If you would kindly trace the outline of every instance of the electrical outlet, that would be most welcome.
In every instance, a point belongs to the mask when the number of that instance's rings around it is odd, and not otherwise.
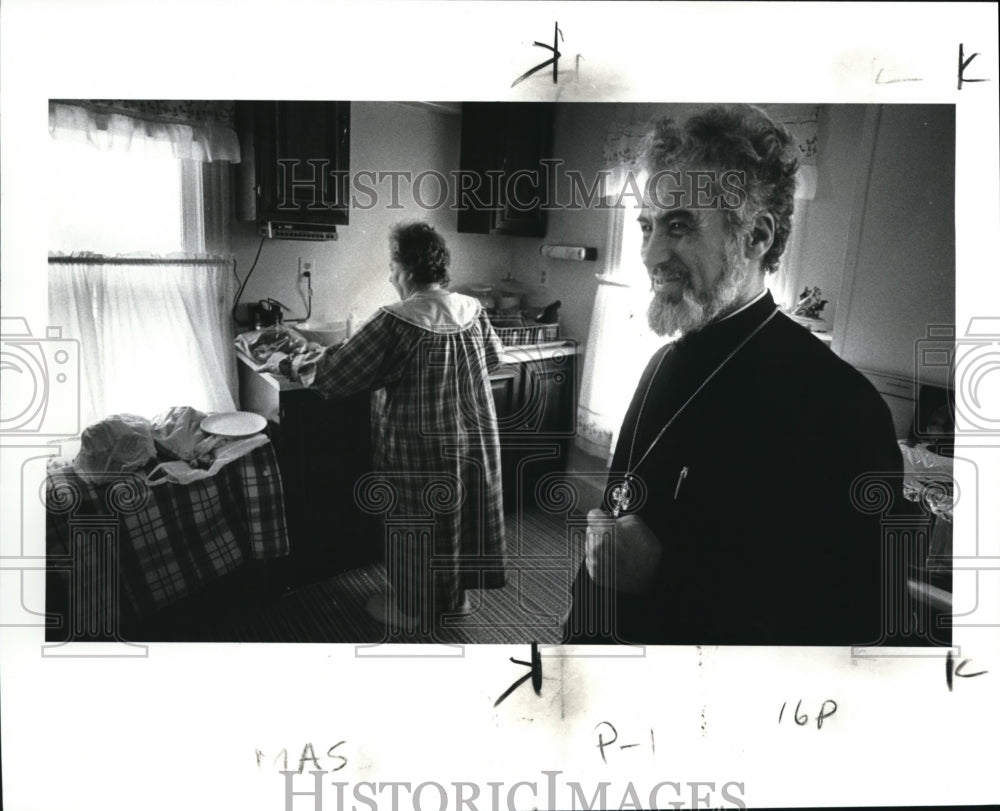
[[[542,287],[547,287],[547,268],[542,268],[540,272],[539,282]]]
[[[301,279],[305,276],[311,276],[312,262],[303,259],[300,255],[298,258],[298,271],[297,278]]]

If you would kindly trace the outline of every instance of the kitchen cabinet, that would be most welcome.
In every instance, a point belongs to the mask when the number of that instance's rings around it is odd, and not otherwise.
[[[370,398],[367,392],[344,400],[326,400],[315,392],[270,375],[254,372],[244,361],[239,363],[241,408],[267,417],[269,435],[274,443],[282,480],[290,548],[285,581],[290,585],[303,585],[382,559],[381,526],[376,518],[359,510],[354,501],[355,482],[371,470],[370,423]]]
[[[542,204],[548,193],[548,173],[542,161],[551,157],[554,107],[549,103],[530,103],[468,102],[463,104],[460,168],[479,183],[465,200],[459,198],[458,229],[459,233],[492,233],[516,236],[543,237],[546,230],[546,211]]]
[[[290,222],[305,225],[347,225],[349,217],[350,103],[333,101],[242,101],[236,103],[236,121],[241,143],[242,160],[238,167],[237,215],[244,220]]]
[[[507,363],[491,376],[500,434],[502,472],[506,511],[511,512],[522,506],[529,506],[537,502],[536,487],[541,478],[549,473],[565,470],[570,444],[574,435],[577,390],[576,379],[577,370],[575,346],[569,345],[553,350],[543,350],[530,347],[507,351]]]

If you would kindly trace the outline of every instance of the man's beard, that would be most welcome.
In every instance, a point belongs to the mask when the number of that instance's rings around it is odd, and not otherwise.
[[[690,286],[689,277],[685,276],[680,299],[672,303],[664,293],[654,293],[647,310],[647,320],[652,331],[659,336],[680,336],[700,330],[719,317],[737,308],[745,280],[752,271],[750,264],[743,263],[738,244],[734,239],[727,248],[723,271],[708,290],[698,295]]]

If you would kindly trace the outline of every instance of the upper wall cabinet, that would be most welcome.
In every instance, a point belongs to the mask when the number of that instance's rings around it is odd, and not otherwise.
[[[349,217],[350,102],[319,101],[237,101],[236,116],[243,157],[239,170],[239,189],[237,199],[237,214],[240,219],[323,225],[346,225]]]
[[[459,190],[458,231],[462,233],[494,233],[517,236],[542,237],[546,229],[546,212],[541,203],[546,199],[548,188],[546,166],[540,161],[551,157],[554,108],[550,103],[477,103],[462,104],[461,168],[464,173]],[[462,187],[467,190],[463,198]]]

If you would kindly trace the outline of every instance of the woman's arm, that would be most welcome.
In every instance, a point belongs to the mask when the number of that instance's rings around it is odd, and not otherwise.
[[[384,312],[380,312],[345,343],[327,349],[318,357],[303,356],[292,363],[290,378],[303,384],[327,398],[343,398],[367,390],[375,390],[398,380],[402,374],[409,354],[407,343],[399,332],[399,321]]]
[[[502,364],[503,346],[492,325],[485,310],[480,310],[479,316],[484,338],[486,364],[488,372],[493,372]]]

